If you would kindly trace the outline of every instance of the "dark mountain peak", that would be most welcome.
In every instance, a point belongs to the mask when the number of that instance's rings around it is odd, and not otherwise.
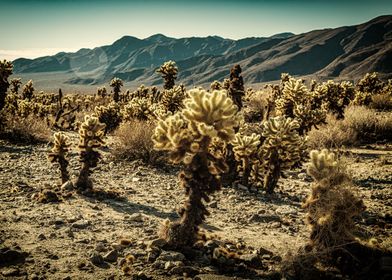
[[[115,41],[112,45],[115,46],[123,46],[138,42],[142,41],[141,40],[137,38],[132,36],[126,35]]]
[[[157,43],[161,43],[169,41],[173,39],[173,38],[168,37],[162,34],[158,33],[159,34],[155,34],[149,37],[148,37],[145,39],[144,40]]]
[[[270,38],[289,38],[295,35],[294,33],[290,32],[282,32],[284,33],[280,33],[272,35]]]

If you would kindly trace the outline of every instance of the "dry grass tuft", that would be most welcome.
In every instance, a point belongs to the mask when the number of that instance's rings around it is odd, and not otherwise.
[[[365,143],[375,141],[392,140],[392,112],[377,112],[376,110],[361,106],[349,106],[345,112],[345,118],[342,120],[337,120],[332,116],[327,116],[327,124],[321,126],[317,129],[313,128],[308,135],[308,144],[311,149],[329,148],[337,148],[343,146],[350,146],[361,143]]]
[[[381,94],[376,94],[371,97],[372,100],[370,106],[371,108],[383,111],[391,111],[392,109],[392,95],[389,93],[383,93]]]
[[[141,160],[147,164],[156,165],[160,164],[164,162],[163,153],[153,149],[153,144],[151,137],[154,131],[155,125],[147,121],[133,120],[128,122],[122,123],[118,129],[114,131],[113,136],[117,139],[113,153],[116,157],[120,159],[135,160]]]
[[[36,117],[35,116],[21,117],[14,115],[7,115],[5,118],[4,125],[5,125],[4,129],[1,133],[1,138],[5,139],[13,143],[29,143],[27,144],[50,142],[51,140],[52,133],[46,121]]]

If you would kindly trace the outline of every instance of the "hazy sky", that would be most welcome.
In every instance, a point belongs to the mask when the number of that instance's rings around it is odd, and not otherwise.
[[[124,35],[131,35],[141,39],[157,33],[176,38],[183,37],[217,35],[227,38],[260,37],[288,31],[296,34],[316,29],[358,24],[380,15],[392,14],[392,0],[331,0],[327,1],[311,0],[296,1],[292,0],[240,0],[236,1],[226,0],[199,0],[195,1],[177,0],[106,0],[0,0],[0,58],[13,59],[19,57],[35,57],[52,54],[62,51],[75,51],[83,47],[91,48],[110,44]]]

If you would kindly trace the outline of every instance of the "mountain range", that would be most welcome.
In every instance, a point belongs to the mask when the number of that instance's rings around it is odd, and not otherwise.
[[[278,80],[283,71],[295,76],[311,76],[322,80],[331,79],[341,79],[356,80],[367,72],[378,71],[382,77],[392,78],[392,15],[378,17],[366,23],[330,29],[316,30],[301,34],[283,33],[268,37],[254,37],[237,40],[225,39],[217,36],[181,38],[179,39],[167,37],[159,33],[143,40],[130,36],[124,36],[110,45],[89,49],[81,49],[74,53],[61,52],[55,55],[31,59],[20,58],[13,61],[15,74],[25,77],[32,76],[44,84],[45,80],[55,76],[58,83],[66,85],[95,85],[106,84],[112,77],[118,77],[133,84],[159,85],[163,81],[155,71],[164,61],[175,60],[179,69],[178,81],[187,85],[200,85],[228,77],[230,68],[236,64],[241,64],[245,83],[252,84]]]

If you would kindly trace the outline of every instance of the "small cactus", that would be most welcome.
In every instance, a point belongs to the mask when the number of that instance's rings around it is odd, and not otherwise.
[[[23,87],[22,91],[23,99],[26,99],[30,101],[32,98],[35,90],[33,85],[33,81],[31,80],[29,80]]]
[[[354,217],[360,215],[365,208],[362,199],[355,195],[352,188],[353,184],[342,165],[336,158],[335,154],[325,149],[320,151],[316,150],[310,152],[310,161],[308,165],[307,172],[314,180],[311,193],[302,206],[308,211],[306,220],[311,230],[310,238],[311,242],[311,247],[316,251],[320,251],[346,245],[355,242],[355,237],[354,232],[355,228]]]
[[[241,110],[242,106],[242,98],[245,94],[244,85],[243,79],[241,75],[242,70],[240,66],[241,65],[235,65],[230,71],[230,85],[228,89],[229,94],[233,100],[234,104],[237,105],[238,109]]]
[[[11,78],[11,83],[12,89],[11,87],[11,92],[15,94],[18,94],[19,89],[22,83],[21,80],[21,78],[13,78],[12,80]]]
[[[48,156],[49,161],[52,163],[58,162],[60,167],[61,174],[62,184],[66,183],[70,178],[67,169],[69,163],[66,157],[68,152],[71,145],[69,141],[69,137],[65,135],[65,134],[61,132],[58,132],[54,134],[54,145],[51,151]]]
[[[92,171],[91,169],[96,167],[101,157],[100,153],[96,149],[100,147],[104,144],[103,140],[105,124],[100,123],[97,117],[93,116],[85,115],[85,121],[81,125],[79,131],[80,139],[79,144],[80,160],[82,163],[82,167],[77,180],[76,185],[77,188],[82,191],[92,189],[93,185],[91,180],[89,176]]]

